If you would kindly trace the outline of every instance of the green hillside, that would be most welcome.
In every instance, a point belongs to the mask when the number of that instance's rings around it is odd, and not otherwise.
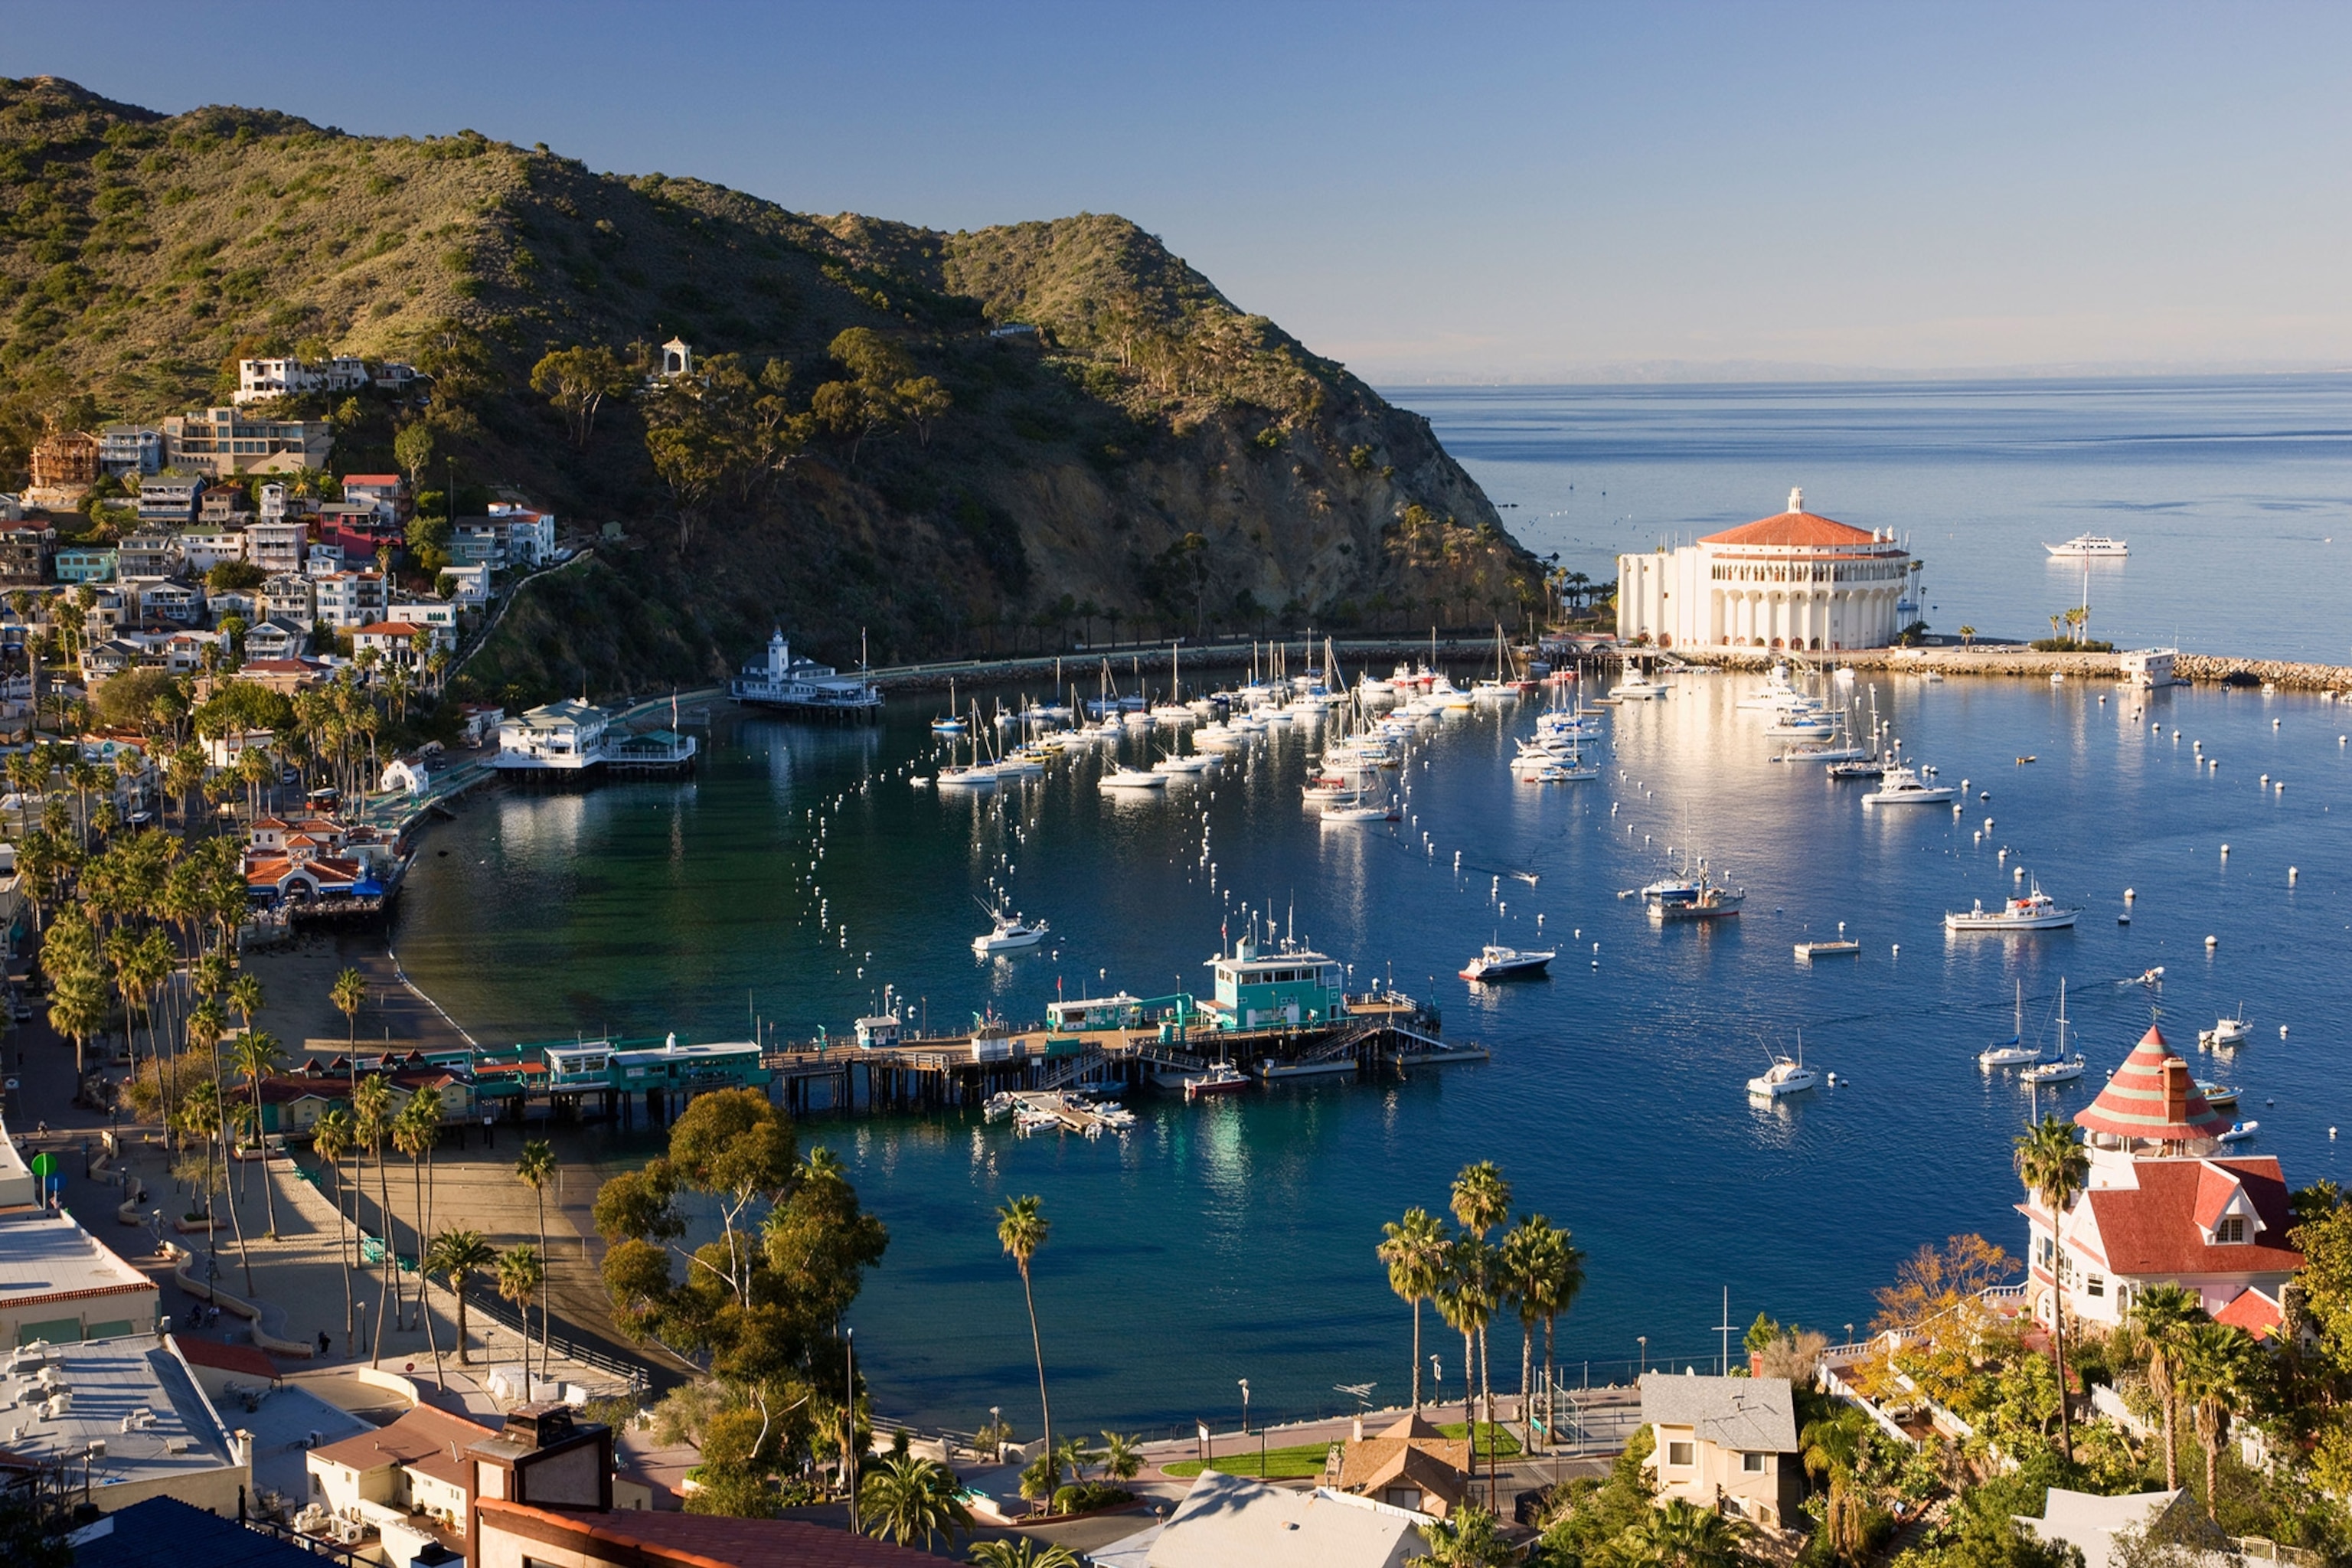
[[[948,235],[854,216],[813,217],[688,177],[597,175],[575,161],[465,133],[421,140],[355,137],[265,110],[210,108],[166,118],[43,79],[0,82],[0,484],[16,484],[45,419],[153,418],[226,395],[239,355],[287,352],[406,358],[436,377],[422,411],[364,396],[307,408],[337,422],[337,471],[383,470],[419,453],[412,422],[431,437],[422,486],[528,497],[599,541],[590,560],[526,591],[467,673],[487,689],[618,690],[719,674],[782,623],[840,657],[870,627],[875,659],[1045,643],[1073,630],[1141,632],[1487,624],[1540,595],[1538,571],[1425,424],[1250,313],[1131,223],[1100,215]],[[584,430],[530,384],[543,355],[581,346],[612,353],[574,366],[609,390]],[[693,345],[709,379],[649,393],[652,345],[675,335]]]

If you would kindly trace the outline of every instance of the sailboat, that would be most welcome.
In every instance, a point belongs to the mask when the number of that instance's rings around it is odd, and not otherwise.
[[[2040,1055],[2039,1048],[2023,1047],[2021,1043],[2022,1023],[2022,990],[2021,981],[2017,986],[2017,996],[2012,1036],[2007,1042],[1994,1042],[1978,1055],[1980,1067],[1990,1068],[2024,1065],[2037,1060]]]
[[[992,787],[1000,781],[1000,771],[994,761],[983,762],[981,756],[981,739],[977,731],[978,706],[975,701],[972,710],[971,738],[972,760],[970,764],[960,766],[954,763],[952,744],[949,763],[942,766],[933,783],[941,789],[966,787]]]
[[[2079,1050],[2070,1058],[2064,1052],[2066,1028],[2065,1004],[2066,982],[2062,976],[2053,1058],[2046,1060],[2038,1060],[2021,1073],[2021,1079],[2033,1085],[2067,1081],[2081,1078],[2086,1069],[2086,1058]]]
[[[950,678],[950,701],[947,712],[932,721],[930,728],[935,732],[950,734],[961,734],[968,729],[967,722],[960,714],[956,702],[954,679]]]
[[[1473,699],[1482,701],[1515,701],[1520,697],[1520,688],[1512,678],[1507,660],[1507,649],[1503,628],[1498,621],[1496,627],[1496,676],[1492,679],[1481,679],[1475,681],[1472,689]]]
[[[1171,652],[1171,688],[1168,700],[1150,709],[1150,717],[1155,722],[1167,725],[1190,727],[1199,721],[1199,715],[1181,699],[1180,668],[1181,643],[1172,643]]]

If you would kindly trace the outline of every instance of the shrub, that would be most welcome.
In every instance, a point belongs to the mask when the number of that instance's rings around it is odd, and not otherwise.
[[[1062,1486],[1054,1493],[1051,1510],[1059,1515],[1123,1506],[1135,1500],[1135,1495],[1124,1488],[1103,1482],[1084,1482]]]

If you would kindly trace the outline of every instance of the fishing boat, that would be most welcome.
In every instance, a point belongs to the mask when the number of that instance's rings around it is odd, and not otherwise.
[[[2198,1040],[2200,1047],[2210,1049],[2230,1049],[2243,1045],[2250,1037],[2249,1026],[2243,1018],[2242,1007],[2239,1016],[2220,1016],[2212,1029],[2198,1031]]]
[[[1542,977],[1557,954],[1555,951],[1525,952],[1503,946],[1489,944],[1458,973],[1460,977],[1475,983],[1490,983]]]
[[[1801,1039],[1798,1057],[1794,1058],[1774,1054],[1767,1072],[1747,1080],[1748,1092],[1752,1096],[1773,1100],[1815,1089],[1820,1081],[1820,1073],[1802,1064]]]
[[[2079,908],[2060,906],[2036,885],[2024,896],[2009,898],[2000,909],[1989,911],[1979,900],[1969,911],[1948,911],[1943,921],[1948,932],[1990,932],[1999,933],[2073,928],[2081,911]]]
[[[976,955],[984,956],[1030,948],[1040,944],[1048,932],[1046,921],[1024,922],[1017,913],[999,908],[992,912],[992,930],[972,939],[971,947]]]
[[[1220,1061],[1202,1075],[1182,1079],[1184,1097],[1188,1102],[1204,1097],[1234,1093],[1245,1090],[1252,1084],[1249,1077],[1228,1062]]]
[[[2214,1080],[2195,1080],[2198,1091],[2210,1107],[2217,1110],[2229,1110],[2235,1108],[2240,1099],[2240,1091],[2236,1087],[2221,1085]]]
[[[1916,770],[1906,764],[1892,763],[1884,767],[1879,788],[1862,795],[1864,806],[1940,804],[1952,801],[1958,794],[1957,787],[1925,784]]]
[[[1709,920],[1738,915],[1746,893],[1714,883],[1706,861],[1700,861],[1697,878],[1673,879],[1655,882],[1642,890],[1652,920],[1656,922]]]
[[[2128,555],[2128,546],[2126,541],[2103,535],[2086,533],[2059,544],[2043,544],[2047,552],[2053,557],[2094,559],[2100,558],[2121,558]]]

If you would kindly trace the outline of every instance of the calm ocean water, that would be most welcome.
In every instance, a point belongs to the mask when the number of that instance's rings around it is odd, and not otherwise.
[[[1324,830],[1297,801],[1309,736],[1281,732],[1201,789],[1131,805],[1096,793],[1092,760],[986,802],[940,800],[902,779],[933,748],[919,701],[865,732],[722,715],[698,779],[485,800],[432,834],[394,933],[409,972],[482,1038],[534,1039],[598,1030],[740,1038],[751,1007],[793,1036],[843,1031],[887,981],[939,1026],[983,1005],[1036,1017],[1057,989],[1197,987],[1223,921],[1272,910],[1367,983],[1377,974],[1439,1002],[1449,1037],[1491,1044],[1495,1060],[1385,1085],[1297,1087],[1201,1108],[1139,1098],[1139,1125],[1124,1140],[1024,1139],[971,1118],[810,1122],[803,1138],[840,1148],[894,1240],[855,1312],[863,1361],[891,1414],[967,1428],[997,1404],[1027,1432],[1036,1420],[1020,1286],[992,1236],[994,1204],[1034,1191],[1055,1223],[1036,1277],[1057,1416],[1073,1430],[1232,1421],[1243,1376],[1261,1415],[1341,1408],[1334,1384],[1378,1380],[1380,1399],[1405,1392],[1409,1321],[1370,1254],[1381,1223],[1412,1204],[1440,1207],[1455,1168],[1488,1157],[1589,1253],[1589,1289],[1560,1329],[1568,1361],[1696,1360],[1712,1348],[1726,1287],[1735,1323],[1763,1310],[1840,1331],[1906,1254],[1959,1230],[2019,1243],[2007,1142],[2027,1114],[2025,1091],[1972,1061],[2025,991],[2028,1033],[2045,1032],[2062,976],[2081,1045],[2112,1068],[2158,1008],[2178,1042],[2243,1004],[2255,1038],[2220,1069],[2294,1181],[2351,1180],[2328,1129],[2351,1121],[2339,975],[2352,936],[2350,712],[2307,699],[2177,689],[2146,700],[2083,684],[1863,682],[1911,753],[1970,784],[1967,813],[1873,814],[1812,770],[1771,763],[1760,718],[1731,708],[1748,678],[1687,678],[1668,700],[1616,712],[1603,780],[1549,790],[1513,784],[1503,767],[1532,710],[1456,718],[1426,729],[1408,773],[1414,821],[1397,830]],[[1773,473],[1747,419],[1675,415],[1697,456],[1686,475],[1656,428],[1613,459],[1661,494],[1728,493],[1713,523],[1769,510],[1790,482],[1831,515],[1885,521],[1837,497],[1859,475],[1933,489],[1849,433],[1838,477]],[[1717,931],[1655,931],[1616,892],[1657,876],[1667,847],[1689,844],[1750,893],[1744,916]],[[1939,911],[2002,896],[2018,864],[2085,914],[2078,930],[2024,941],[1946,939]],[[991,875],[1061,933],[1051,951],[983,965],[967,950]],[[1489,937],[1530,943],[1566,949],[1549,981],[1475,995],[1451,974]],[[2321,628],[2344,621],[2333,591],[2309,573],[2245,605],[2244,625]],[[1801,1034],[1807,1058],[1842,1083],[1772,1110],[1751,1106],[1742,1082]],[[1847,922],[1862,958],[1801,968],[1790,945]],[[1483,453],[1475,434],[1463,449],[1502,500],[1538,460]],[[1575,425],[1582,396],[1539,406],[1513,393],[1523,419]],[[2162,481],[2106,459],[2117,496]],[[1979,485],[2037,488],[1979,454]],[[1458,1352],[1431,1319],[1426,1345],[1458,1379]],[[1706,451],[1757,444],[1751,479]],[[1809,426],[1839,417],[1809,389]],[[2163,964],[2161,989],[2120,983]]]
[[[2165,642],[2201,651],[2352,663],[2352,622],[2341,600],[2352,579],[2352,374],[2268,377],[1814,385],[1390,389],[1391,400],[1429,416],[1443,441],[1482,484],[1524,543],[1595,578],[1613,581],[1616,554],[1690,539],[1780,510],[1792,486],[1804,488],[1808,509],[1866,528],[1893,527],[1925,563],[1926,616],[1938,632],[1971,623],[1990,636],[2047,636],[2047,616],[2083,598],[2083,563],[2055,563],[2041,546],[2093,531],[2127,540],[2129,560],[2095,565],[2088,583],[2094,633],[2129,647]]]

